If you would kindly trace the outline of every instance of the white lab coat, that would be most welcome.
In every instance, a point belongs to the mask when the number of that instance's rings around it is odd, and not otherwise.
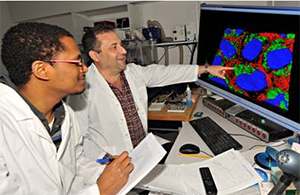
[[[116,156],[125,150],[130,152],[133,148],[126,121],[122,109],[121,105],[106,81],[93,63],[89,68],[86,77],[87,85],[84,93],[77,95],[70,96],[68,102],[75,112],[78,118],[84,138],[84,149],[86,150],[85,154],[88,158],[95,159],[100,157],[108,153]],[[157,87],[186,82],[195,82],[198,78],[198,65],[171,65],[167,66],[161,65],[151,65],[144,67],[134,64],[128,64],[125,71],[124,71],[132,93],[138,113],[145,131],[147,131],[147,116],[148,100],[146,87]]]
[[[84,194],[95,195],[100,193],[95,182],[104,167],[86,159],[82,155],[82,135],[79,129],[78,123],[75,118],[75,114],[70,107],[65,105],[66,115],[62,127],[62,142],[57,153],[56,148],[52,141],[50,136],[41,122],[21,97],[11,88],[3,84],[0,84],[0,90],[1,94],[0,103],[0,118],[1,122],[0,127],[0,194],[19,195],[47,195]]]

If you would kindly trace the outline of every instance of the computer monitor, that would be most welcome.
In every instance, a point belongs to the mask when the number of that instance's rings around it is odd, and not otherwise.
[[[213,76],[209,74],[201,75],[198,82],[202,87],[207,89],[268,119],[288,129],[300,134],[299,113],[299,89],[300,77],[299,68],[300,64],[299,59],[299,40],[300,8],[295,8],[243,6],[206,5],[202,4],[200,11],[200,20],[198,46],[198,64],[206,64],[234,67],[234,70],[227,72],[225,80]]]

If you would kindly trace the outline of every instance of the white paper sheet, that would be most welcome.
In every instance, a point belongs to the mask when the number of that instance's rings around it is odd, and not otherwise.
[[[213,175],[215,179],[215,182],[218,187],[218,191],[220,191],[220,195],[223,194],[229,194],[249,187],[253,185],[262,181],[261,177],[257,173],[254,169],[249,163],[239,152],[232,149],[226,152],[219,155],[219,159],[214,158],[210,160],[209,166]]]
[[[130,154],[131,159],[132,157],[132,162],[134,166],[134,170],[130,173],[129,179],[127,183],[121,190],[117,195],[124,195],[127,193],[155,167],[164,156],[167,153],[164,149],[155,138],[153,134],[151,133],[147,135],[147,136]]]
[[[187,191],[184,184],[181,179],[183,176],[182,169],[178,168],[178,165],[157,165],[136,187],[138,188],[147,189],[153,191],[167,193],[165,192],[170,192],[178,194],[185,194],[188,192]]]
[[[261,178],[251,166],[239,152],[232,149],[217,156],[211,159],[197,163],[178,165],[170,165],[158,166],[145,177],[138,185],[146,187],[150,189],[152,188],[156,190],[159,189],[180,194],[195,195],[205,194],[205,191],[199,171],[199,167],[209,167],[213,176],[216,185],[218,190],[218,195],[224,195],[233,193],[251,186],[261,181]]]

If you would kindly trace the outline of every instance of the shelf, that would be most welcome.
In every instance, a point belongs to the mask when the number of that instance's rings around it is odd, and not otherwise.
[[[199,42],[196,40],[194,41],[182,41],[174,42],[162,43],[154,44],[158,47],[162,47],[171,46],[186,45],[192,44],[196,44]]]

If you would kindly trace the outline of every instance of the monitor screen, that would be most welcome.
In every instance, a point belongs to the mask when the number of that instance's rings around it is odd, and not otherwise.
[[[201,5],[200,18],[198,52],[198,64],[220,65],[235,68],[231,71],[227,71],[225,80],[213,76],[209,74],[203,75],[198,79],[201,86],[234,102],[295,132],[300,133],[299,114],[299,83],[300,79],[299,68],[299,40],[300,8],[261,7],[210,5]]]

